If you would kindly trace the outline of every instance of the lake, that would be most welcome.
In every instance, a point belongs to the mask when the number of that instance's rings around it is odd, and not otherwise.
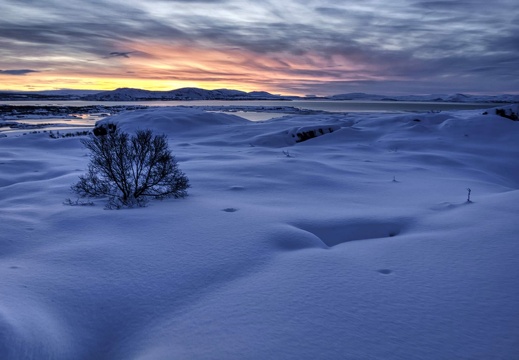
[[[297,113],[303,114],[322,111],[339,113],[358,112],[386,112],[391,113],[414,112],[434,112],[458,110],[471,110],[492,108],[503,104],[479,103],[453,103],[429,102],[362,101],[303,100],[285,101],[236,101],[205,100],[201,101],[147,101],[113,102],[77,101],[0,101],[0,105],[29,106],[61,106],[66,107],[103,106],[130,106],[134,105],[155,106],[177,106],[200,107],[208,111],[226,112],[237,115],[252,121],[262,121]],[[21,124],[26,128],[12,128],[6,127],[0,128],[0,133],[12,135],[24,134],[31,131],[56,130],[63,131],[70,130],[79,131],[86,128],[92,128],[98,120],[103,118],[107,115],[103,112],[96,114],[77,114],[67,117],[61,117],[25,118],[4,120]]]
[[[374,101],[354,101],[312,100],[276,101],[264,101],[260,100],[252,101],[246,101],[201,100],[199,101],[147,101],[113,102],[74,101],[0,101],[0,105],[26,105],[43,106],[47,105],[62,106],[83,106],[104,105],[108,106],[131,105],[160,106],[215,106],[238,107],[248,106],[255,107],[294,107],[300,109],[335,112],[421,112],[438,111],[459,110],[482,109],[495,107],[503,104],[481,103],[455,103],[433,102]]]

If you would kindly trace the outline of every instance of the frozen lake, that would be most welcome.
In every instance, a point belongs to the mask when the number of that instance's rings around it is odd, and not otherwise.
[[[98,106],[103,107],[132,107],[137,106],[160,107],[198,107],[208,111],[231,113],[252,121],[263,121],[292,114],[310,114],[318,112],[347,113],[402,113],[409,112],[424,113],[457,110],[466,110],[483,109],[498,106],[498,104],[480,103],[411,102],[379,101],[343,101],[321,100],[269,101],[238,101],[204,100],[202,101],[148,101],[114,102],[66,101],[1,101],[0,105],[20,106],[81,108]],[[19,124],[18,127],[0,126],[0,133],[11,136],[24,134],[33,131],[81,131],[92,128],[96,122],[111,114],[109,111],[100,110],[100,112],[84,113],[80,111],[66,115],[37,112],[15,116],[8,116],[0,111],[0,121]]]

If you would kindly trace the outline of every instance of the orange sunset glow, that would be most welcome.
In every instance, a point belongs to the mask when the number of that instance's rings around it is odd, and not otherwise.
[[[504,47],[497,45],[517,34],[516,26],[508,22],[490,20],[506,18],[508,2],[503,0],[501,6],[480,5],[481,9],[464,20],[451,21],[460,9],[455,6],[413,3],[404,0],[389,4],[380,0],[371,0],[364,4],[306,4],[292,0],[281,4],[253,4],[244,0],[172,2],[154,1],[101,2],[103,6],[89,5],[73,0],[64,5],[41,7],[36,12],[29,2],[9,1],[0,2],[0,56],[0,90],[22,91],[28,90],[75,89],[111,90],[122,86],[150,90],[170,90],[183,87],[198,87],[208,89],[228,88],[245,91],[265,91],[290,95],[318,94],[323,95],[350,92],[412,93],[463,92],[516,93],[519,86],[518,66],[513,47]],[[421,10],[427,16],[416,16]]]
[[[83,60],[80,64],[46,69],[30,74],[31,81],[30,90],[44,90],[49,88],[49,84],[55,88],[97,89],[106,90],[122,87],[132,87],[153,90],[168,90],[184,87],[198,87],[207,89],[230,88],[245,91],[261,90],[275,92],[285,83],[313,82],[341,80],[353,80],[361,76],[362,67],[354,64],[347,64],[348,59],[325,59],[317,54],[308,53],[303,55],[284,54],[276,57],[238,49],[223,49],[199,48],[187,46],[174,46],[158,43],[133,42],[120,47],[128,50],[127,57],[123,56]],[[14,76],[3,76],[3,85],[12,90],[28,90],[28,85],[20,82],[20,77]],[[350,78],[343,75],[347,66],[358,73]],[[329,69],[321,74],[314,74],[316,68]]]

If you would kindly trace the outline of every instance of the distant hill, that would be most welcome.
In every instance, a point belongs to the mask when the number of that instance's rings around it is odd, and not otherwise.
[[[94,90],[83,90],[65,89],[60,90],[31,91],[22,92],[10,91],[0,91],[0,100],[5,101],[38,101],[53,100],[60,101],[75,100],[79,100],[86,95],[98,93],[100,91]]]
[[[323,97],[313,96],[303,97],[275,95],[267,92],[259,91],[247,92],[229,89],[205,90],[206,89],[188,87],[169,91],[154,91],[131,88],[121,88],[110,91],[80,90],[57,90],[26,92],[0,91],[0,101],[31,101],[46,100],[63,101],[72,100],[95,101],[157,101],[220,100],[298,100],[339,100],[362,101],[397,101],[420,102],[448,102],[471,103],[519,103],[519,95],[499,95],[495,96],[479,95],[455,94],[409,95],[395,96],[361,93],[349,93]]]
[[[335,100],[373,101],[398,101],[421,102],[447,102],[470,103],[515,103],[519,102],[519,95],[499,95],[495,96],[458,94],[448,95],[443,94],[421,95],[388,96],[384,95],[369,94],[363,93],[348,93],[346,94],[341,94],[328,97],[328,99]]]
[[[290,98],[263,92],[245,92],[237,90],[222,89],[212,90],[208,90],[197,88],[184,88],[168,91],[152,91],[129,88],[120,88],[115,90],[102,92],[85,96],[81,99],[91,101],[134,101],[167,100],[287,100]]]
[[[52,90],[38,91],[37,93],[42,95],[57,96],[67,96],[80,97],[92,94],[99,93],[99,90],[87,90],[65,89],[61,89],[59,90]]]

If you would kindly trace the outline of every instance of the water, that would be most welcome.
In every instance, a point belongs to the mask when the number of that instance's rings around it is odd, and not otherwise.
[[[106,114],[74,114],[76,115],[64,117],[62,116],[39,117],[36,115],[27,115],[28,117],[13,119],[5,119],[3,122],[10,124],[18,124],[18,127],[2,126],[2,120],[0,119],[0,134],[11,136],[25,135],[31,133],[50,132],[50,131],[64,133],[62,134],[79,132],[92,129],[95,125],[96,122],[106,117]]]
[[[204,100],[202,101],[159,101],[113,102],[67,101],[0,101],[0,105],[37,106],[60,106],[73,107],[96,106],[130,106],[134,105],[155,106],[177,106],[204,107],[211,111],[225,112],[237,115],[252,121],[262,121],[291,114],[299,110],[335,112],[339,113],[354,112],[384,112],[391,113],[414,112],[434,112],[458,110],[466,110],[485,109],[501,105],[500,104],[476,103],[410,102],[372,101],[348,101],[314,100],[276,101],[236,101]],[[5,127],[0,127],[0,133],[11,136],[30,132],[47,130],[76,131],[92,128],[98,120],[102,119],[106,114],[73,114],[75,116],[38,118],[23,118],[4,121],[22,124],[27,128],[12,129]]]
[[[420,112],[481,109],[489,108],[501,105],[499,104],[483,103],[453,103],[431,102],[371,101],[342,101],[320,100],[268,101],[233,101],[211,100],[201,100],[199,101],[155,101],[109,102],[71,101],[57,101],[53,102],[45,101],[0,101],[0,105],[21,105],[44,106],[48,105],[61,106],[87,106],[104,105],[109,106],[134,105],[157,106],[216,106],[239,107],[247,106],[262,107],[294,107],[300,109],[335,112]]]

